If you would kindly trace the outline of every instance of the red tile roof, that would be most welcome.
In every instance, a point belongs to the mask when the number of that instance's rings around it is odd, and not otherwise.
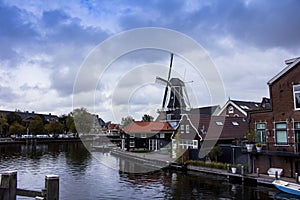
[[[174,131],[174,130],[170,124],[166,122],[151,122],[139,121],[135,121],[124,127],[123,131],[127,133],[151,133],[161,131]]]

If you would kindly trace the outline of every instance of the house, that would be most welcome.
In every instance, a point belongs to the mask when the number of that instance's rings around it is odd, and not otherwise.
[[[247,112],[254,109],[254,110],[260,108],[261,104],[260,102],[245,101],[237,100],[233,100],[229,99],[226,103],[221,109],[218,113],[217,115],[221,116],[238,117],[247,117]]]
[[[260,109],[249,111],[250,129],[258,134],[257,141],[264,144],[262,153],[257,153],[255,152],[251,153],[251,160],[255,168],[259,168],[261,173],[266,173],[269,168],[274,167],[284,169],[284,176],[294,177],[296,173],[300,173],[300,92],[300,58],[285,60],[286,67],[269,81],[268,83],[270,95],[270,100],[266,99],[263,99]]]
[[[182,114],[179,122],[178,127],[176,130],[174,135],[172,135],[172,158],[179,158],[186,150],[191,149],[199,149],[200,147],[200,142],[202,141],[202,137],[200,135],[198,131],[198,128],[194,126],[194,125],[187,114]]]
[[[147,151],[155,151],[165,147],[170,143],[171,137],[174,133],[174,128],[167,122],[157,122],[137,121],[133,121],[122,130],[121,135],[122,140],[121,143],[121,149],[132,151],[140,150]]]

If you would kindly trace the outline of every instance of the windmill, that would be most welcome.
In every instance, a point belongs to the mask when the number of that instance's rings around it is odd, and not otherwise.
[[[169,71],[167,80],[164,79],[160,77],[156,77],[156,82],[162,84],[166,86],[162,104],[162,110],[166,110],[166,105],[167,97],[169,89],[170,89],[169,101],[167,107],[169,111],[181,110],[186,110],[190,105],[186,89],[185,84],[183,81],[178,78],[171,78],[171,74],[173,61],[173,55],[171,52]]]

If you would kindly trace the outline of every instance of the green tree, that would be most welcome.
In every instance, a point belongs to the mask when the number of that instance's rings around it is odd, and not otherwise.
[[[9,127],[9,134],[11,135],[15,134],[16,135],[23,135],[21,134],[25,133],[26,129],[23,125],[19,124],[17,121],[15,122],[11,125]]]
[[[122,127],[124,127],[128,125],[132,122],[135,121],[133,117],[129,116],[125,117],[123,117],[121,123]]]
[[[4,131],[5,130],[6,130],[9,125],[7,122],[7,119],[2,115],[0,115],[0,135],[3,135]]]
[[[21,116],[15,113],[11,113],[6,116],[7,120],[7,122],[10,126],[11,125],[15,122],[19,122],[17,123],[22,124],[22,120]]]
[[[74,118],[70,113],[66,118],[66,123],[67,131],[72,133],[76,133],[77,131],[75,125]]]
[[[153,121],[154,117],[151,116],[147,114],[144,114],[143,118],[142,116],[142,121],[147,121],[148,122]]]
[[[85,134],[90,132],[93,124],[94,124],[94,116],[90,113],[88,112],[86,108],[77,108],[79,109],[75,109],[73,112],[74,121],[76,126],[76,130],[77,130],[79,134]]]
[[[58,135],[63,133],[64,131],[64,125],[60,123],[57,121],[51,121],[51,122],[45,125],[44,128],[47,133],[50,134]]]
[[[44,132],[44,124],[42,118],[40,116],[36,115],[33,119],[30,120],[29,125],[29,133],[35,135],[40,134]]]

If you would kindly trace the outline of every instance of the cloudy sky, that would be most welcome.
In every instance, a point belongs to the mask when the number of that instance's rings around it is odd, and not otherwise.
[[[134,1],[130,0],[108,1],[91,1],[85,0],[63,1],[57,0],[42,2],[43,1],[0,0],[0,109],[11,110],[33,111],[42,113],[67,114],[73,110],[73,89],[82,65],[97,45],[119,34],[132,29],[148,27],[158,27],[174,30],[186,35],[201,45],[214,64],[223,82],[225,98],[219,100],[224,103],[228,98],[244,100],[259,101],[265,96],[269,96],[267,82],[285,66],[284,60],[300,56],[300,1],[296,0],[275,1],[269,0],[251,0],[229,1],[215,0],[199,1],[193,0],[179,1]],[[164,87],[155,83],[155,75],[167,77],[167,69],[170,57],[168,52],[157,50],[142,50],[125,54],[112,62],[105,70],[105,76],[98,74],[91,74],[99,79],[96,87],[92,93],[87,92],[81,94],[83,99],[88,95],[93,95],[94,105],[86,105],[90,111],[98,114],[106,121],[120,122],[120,117],[130,115],[139,121],[144,113],[155,115],[155,110],[161,107],[162,98]],[[172,76],[182,77],[186,81],[192,95],[191,100],[192,107],[203,106],[214,104],[210,99],[210,90],[205,88],[206,84],[202,76],[193,76],[192,68],[182,59],[175,55]],[[90,75],[85,77],[88,82]]]

